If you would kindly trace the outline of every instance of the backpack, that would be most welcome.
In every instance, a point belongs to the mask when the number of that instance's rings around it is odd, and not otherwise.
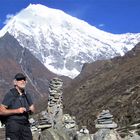
[[[0,121],[2,126],[5,124],[8,116],[6,116],[0,115]],[[11,101],[14,102],[15,102],[18,96],[14,94],[13,90],[12,92],[13,89],[10,90],[10,91],[14,96],[13,100]]]
[[[6,116],[4,116],[0,115],[0,121],[2,126],[5,124],[6,120]]]

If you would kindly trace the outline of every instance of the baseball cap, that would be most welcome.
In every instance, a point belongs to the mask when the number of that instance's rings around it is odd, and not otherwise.
[[[26,80],[26,76],[22,73],[17,73],[14,78],[14,79],[18,81],[23,80],[27,81]]]

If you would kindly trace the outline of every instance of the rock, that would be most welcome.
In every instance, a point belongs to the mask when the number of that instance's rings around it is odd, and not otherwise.
[[[98,129],[104,128],[102,129],[106,128],[110,129],[111,128],[116,128],[117,126],[117,124],[113,122],[114,123],[108,124],[103,123],[105,124],[96,124],[96,128],[100,128]]]
[[[47,129],[43,131],[42,132],[40,135],[40,139],[38,140],[70,140],[68,135],[62,130],[64,129],[59,130],[61,129],[56,129],[51,128]]]
[[[80,133],[85,134],[89,134],[89,131],[86,126],[82,126],[82,129],[81,127]]]
[[[3,127],[4,128],[0,128],[0,140],[5,140],[5,128]]]
[[[93,140],[122,140],[118,133],[114,130],[112,129],[101,129],[95,133],[93,137]]]
[[[140,140],[140,136],[136,134],[131,135],[130,137],[130,135],[124,138],[123,140]]]

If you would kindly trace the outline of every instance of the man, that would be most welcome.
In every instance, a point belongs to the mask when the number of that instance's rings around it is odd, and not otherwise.
[[[10,91],[6,94],[2,103],[0,106],[0,115],[2,115],[6,117],[5,128],[6,126],[6,139],[9,140],[32,140],[32,135],[28,119],[29,118],[29,114],[34,112],[35,109],[30,95],[25,90],[26,85],[27,83],[25,74],[19,73],[15,75],[14,80],[14,88],[10,89]]]

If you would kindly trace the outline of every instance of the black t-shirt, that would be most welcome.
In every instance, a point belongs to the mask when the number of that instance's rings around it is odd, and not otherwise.
[[[17,109],[21,107],[25,107],[27,111],[28,111],[30,106],[33,104],[30,94],[26,93],[28,92],[22,94],[22,95],[19,94],[16,88],[11,89],[7,94],[6,94],[2,103],[3,105],[7,107],[7,109]],[[14,120],[20,123],[28,123],[28,120],[29,116],[28,112],[26,112],[25,113],[19,114],[9,115],[7,118],[7,122],[13,120]]]

